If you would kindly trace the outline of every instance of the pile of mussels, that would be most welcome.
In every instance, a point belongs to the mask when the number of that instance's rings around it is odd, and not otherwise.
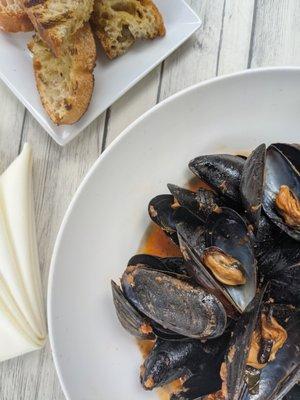
[[[112,281],[113,297],[117,315],[123,327],[136,338],[155,340],[155,345],[141,367],[140,379],[144,388],[149,390],[166,384],[177,379],[181,379],[182,388],[172,395],[171,400],[194,399],[220,399],[239,400],[300,399],[300,339],[300,145],[274,144],[268,147],[262,144],[247,157],[224,154],[199,156],[189,163],[189,169],[212,189],[201,188],[195,192],[172,185],[167,185],[171,193],[160,195],[151,200],[149,206],[149,216],[180,248],[183,257],[163,258],[142,254],[132,257],[121,279],[121,288]]]

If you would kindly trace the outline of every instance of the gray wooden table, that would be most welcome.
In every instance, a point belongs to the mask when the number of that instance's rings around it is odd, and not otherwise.
[[[58,230],[67,207],[81,180],[99,155],[126,126],[159,101],[188,86],[206,79],[244,69],[266,66],[287,65],[300,65],[300,0],[188,0],[192,7],[199,15],[203,22],[202,28],[184,45],[138,84],[95,121],[76,139],[65,148],[58,147],[53,141],[3,84],[0,82],[0,162],[1,172],[15,158],[26,140],[32,145],[34,154],[34,174],[35,196],[40,262],[43,276],[44,293],[46,299],[47,280],[52,251]],[[63,400],[64,397],[54,368],[49,343],[43,350],[0,364],[0,400]]]

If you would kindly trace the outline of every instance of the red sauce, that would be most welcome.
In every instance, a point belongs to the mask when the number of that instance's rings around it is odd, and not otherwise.
[[[139,250],[142,254],[143,253],[154,255],[162,257],[172,256],[176,257],[177,256],[182,257],[181,253],[179,249],[159,227],[153,223],[151,223],[148,228],[145,235],[146,239],[142,241],[142,244]]]
[[[137,340],[138,345],[140,350],[143,357],[144,358],[148,357],[147,356],[150,352],[154,346],[155,342],[156,341],[150,340]]]

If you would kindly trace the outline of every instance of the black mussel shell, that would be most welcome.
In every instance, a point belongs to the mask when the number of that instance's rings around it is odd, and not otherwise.
[[[286,185],[292,190],[296,197],[300,198],[300,177],[299,173],[287,158],[274,146],[270,146],[267,150],[266,158],[265,181],[263,199],[263,208],[268,217],[283,231],[294,239],[300,242],[300,228],[289,226],[284,220],[277,210],[276,208],[275,201],[277,195],[282,185]]]
[[[197,278],[194,274],[190,274],[191,270],[192,262],[195,254],[195,258],[200,258],[206,246],[205,241],[205,226],[196,220],[192,223],[182,222],[176,225],[177,232],[180,248],[181,251],[187,263],[187,268],[188,274],[201,284],[197,279]]]
[[[265,293],[265,288],[258,293],[247,307],[245,311],[237,322],[234,328],[228,351],[225,358],[226,374],[226,379],[225,383],[227,387],[228,399],[233,400],[241,400],[245,388],[244,377],[246,367],[246,363],[250,346],[252,335],[255,329],[258,317],[261,309],[263,297]]]
[[[281,236],[286,236],[276,225],[272,223],[270,219],[265,215],[263,210],[260,217],[258,228],[254,240],[255,241],[254,248],[254,252],[257,260],[265,254],[273,244],[274,242],[279,240]]]
[[[151,270],[156,270],[168,273],[174,273],[180,275],[187,275],[186,268],[186,263],[184,258],[178,257],[164,257],[166,258],[151,255],[147,254],[138,254],[130,258],[128,262],[128,266],[134,266],[139,264],[148,266]]]
[[[295,241],[286,236],[279,238],[275,241],[274,239],[268,246],[263,255],[259,257],[258,262],[258,266],[260,273],[269,278],[275,277],[277,273],[281,272],[283,273],[285,269],[293,265],[300,263],[300,248],[299,243]]]
[[[218,371],[214,370],[204,369],[201,373],[194,375],[183,384],[183,390],[179,392],[172,395],[170,400],[205,400],[207,395],[214,393],[221,387],[221,379]]]
[[[211,274],[204,268],[201,262],[202,255],[206,247],[205,236],[205,229],[203,225],[199,223],[182,223],[177,224],[177,232],[181,251],[186,261],[186,268],[188,275],[196,281],[200,285],[218,298],[222,303],[229,317],[235,318],[236,312],[229,300],[223,292],[222,289]]]
[[[175,201],[173,196],[166,194],[156,196],[156,197],[151,200],[148,206],[148,211],[149,215],[153,222],[159,226],[172,240],[176,244],[178,244],[178,240],[176,230],[176,224],[181,221],[188,221],[193,219],[194,217],[188,210],[182,207],[177,207],[174,203]]]
[[[285,304],[291,304],[299,308],[300,305],[300,248],[299,243],[286,236],[285,238],[269,244],[269,248],[262,257],[259,258],[258,267],[260,275],[264,277],[264,280],[270,282],[270,296],[274,299],[276,303]]]
[[[200,285],[218,298],[222,303],[226,310],[228,316],[235,318],[236,316],[236,310],[231,304],[229,296],[223,291],[221,286],[202,264],[201,259],[206,246],[205,234],[206,230],[204,226],[198,221],[193,222],[195,223],[187,223],[183,222],[176,225],[180,248],[183,255],[186,261],[186,268],[188,275],[196,281]]]
[[[259,224],[261,212],[264,180],[265,163],[266,153],[266,148],[265,144],[262,144],[256,148],[247,159],[244,164],[240,185],[240,191],[243,205],[245,209],[248,220],[253,224],[255,231],[257,231]]]
[[[197,176],[208,184],[218,193],[234,204],[240,204],[240,193],[239,189],[241,177],[245,160],[237,156],[225,154],[216,154],[214,155],[208,155],[200,156],[190,161],[189,166],[190,170]]]
[[[258,267],[260,275],[264,277],[264,280],[270,282],[270,296],[274,299],[276,303],[285,304],[291,304],[295,306],[300,306],[300,248],[299,243],[286,236],[275,242],[270,243],[267,251],[259,258]]]
[[[177,237],[175,224],[174,217],[174,211],[175,211],[172,207],[174,203],[174,199],[172,195],[159,195],[153,198],[150,202],[148,206],[148,212],[151,219],[156,224],[177,244]]]
[[[298,384],[294,386],[283,399],[284,400],[299,400],[300,398],[300,385]]]
[[[207,369],[209,370],[211,378],[218,375],[220,368],[228,343],[228,333],[219,338],[207,341],[204,343],[195,339],[188,339],[180,341],[167,341],[158,339],[154,347],[147,357],[141,369],[141,381],[145,389],[151,390],[155,387],[164,385],[176,379],[180,378],[186,382],[190,377]]]
[[[295,311],[293,317],[288,321],[286,329],[288,335],[286,341],[281,349],[277,353],[275,359],[267,364],[265,368],[262,368],[259,386],[259,392],[255,395],[251,395],[247,393],[240,399],[245,400],[273,400],[280,399],[290,391],[300,378],[300,311]]]
[[[298,144],[274,143],[273,146],[280,150],[284,155],[285,157],[289,159],[289,160],[298,171],[300,172],[300,145]]]
[[[155,337],[148,319],[140,314],[128,301],[125,297],[118,285],[113,281],[111,281],[112,292],[113,294],[113,299],[117,315],[120,322],[124,329],[132,335],[140,339],[154,339]]]
[[[290,304],[300,308],[300,262],[289,266],[283,270],[276,273],[270,280],[270,296],[274,299],[276,303],[283,304]]]
[[[191,191],[172,184],[168,184],[168,187],[171,193],[180,205],[185,208],[198,218],[203,222],[205,222],[210,213],[217,209],[220,205],[220,201],[216,195],[210,190],[204,189],[200,189],[196,192]]]
[[[202,399],[205,400],[207,395],[217,392],[221,389],[222,382],[220,376],[220,370],[222,362],[224,359],[224,354],[227,352],[228,344],[230,338],[231,332],[227,331],[223,336],[217,339],[209,340],[202,344],[202,348],[206,354],[199,352],[198,363],[197,369],[193,370],[193,374],[189,379],[184,380],[181,391],[175,393],[171,396],[171,400],[198,400]],[[224,399],[221,395],[220,399]],[[216,400],[220,397],[215,397]]]
[[[281,232],[271,221],[262,211],[259,222],[258,229],[255,236],[256,237],[256,241],[261,242],[269,242],[273,240],[278,238]]]
[[[206,240],[207,247],[215,246],[239,261],[243,267],[246,279],[246,283],[242,285],[232,286],[223,285],[223,287],[229,295],[232,300],[232,302],[239,311],[243,312],[254,297],[256,290],[257,275],[256,270],[256,261],[254,255],[252,241],[245,223],[238,213],[231,209],[227,208],[223,208],[217,213],[212,213],[208,219],[207,223]]]
[[[190,339],[185,336],[181,335],[166,328],[165,328],[152,320],[151,322],[152,328],[153,326],[153,331],[157,338],[167,341],[179,341],[188,340]]]
[[[224,332],[227,322],[226,313],[222,305],[217,298],[210,294],[200,287],[194,285],[181,276],[177,277],[154,270],[152,270],[145,266],[129,266],[124,273],[121,280],[123,292],[128,299],[139,311],[165,328],[184,336],[201,339],[218,337]]]
[[[205,235],[206,229],[204,225],[199,221],[196,220],[190,223],[186,222],[181,222],[176,225],[177,233],[179,241],[181,251],[186,261],[190,261],[191,260],[188,253],[187,254],[187,249],[193,249],[193,252],[198,255],[201,256],[206,246],[205,239]],[[187,243],[187,246],[183,245]]]

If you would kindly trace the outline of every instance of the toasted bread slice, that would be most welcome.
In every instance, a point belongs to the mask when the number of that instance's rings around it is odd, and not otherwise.
[[[153,39],[159,36],[165,36],[165,28],[163,19],[157,8],[151,0],[95,0],[92,22],[93,27],[108,57],[112,59],[125,53],[130,46],[138,39]]]
[[[93,9],[94,0],[23,0],[26,11],[36,30],[41,38],[53,52],[57,56],[62,54],[64,45],[67,44],[71,37],[73,35],[89,20]]]
[[[96,62],[96,50],[95,41],[89,24],[88,23],[74,35],[69,43],[64,49],[64,53],[60,57],[56,57],[40,38],[36,34],[28,46],[33,54],[33,63],[37,87],[40,94],[41,100],[43,105],[53,122],[59,125],[64,124],[70,124],[74,123],[80,119],[87,109],[92,95],[94,84],[93,70]]]
[[[7,32],[31,31],[33,28],[32,24],[25,11],[24,10],[20,0],[0,0],[0,29],[1,29]]]

